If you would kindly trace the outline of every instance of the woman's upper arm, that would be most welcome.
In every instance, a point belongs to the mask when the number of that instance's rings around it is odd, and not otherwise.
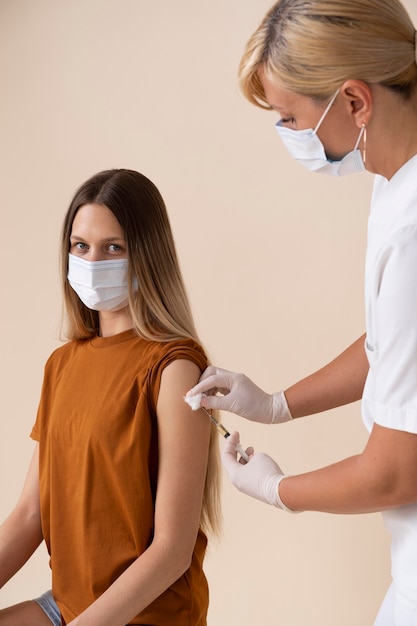
[[[191,361],[180,359],[168,365],[163,371],[157,405],[159,452],[159,463],[155,518],[155,538],[160,534],[166,539],[174,540],[178,548],[182,547],[187,555],[191,554],[195,541],[200,519],[202,502],[207,466],[210,432],[210,421],[204,411],[192,411],[183,398],[188,390],[198,381],[201,373],[199,367]]]
[[[18,502],[18,506],[38,511],[40,510],[39,483],[39,444],[37,443],[28,469],[24,483]]]

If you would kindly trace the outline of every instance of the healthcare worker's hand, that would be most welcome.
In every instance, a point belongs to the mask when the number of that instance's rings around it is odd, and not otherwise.
[[[235,447],[239,442],[239,433],[233,432],[227,440],[222,456],[222,461],[231,482],[241,492],[252,497],[290,512],[281,500],[279,494],[279,484],[285,476],[280,468],[274,460],[266,454],[261,453],[253,454],[248,448],[249,458],[249,463],[243,464],[238,461]]]
[[[187,393],[187,397],[203,394],[200,405],[208,409],[217,409],[232,412],[252,421],[269,424],[286,422],[292,419],[283,390],[273,394],[267,394],[257,386],[245,375],[224,370],[210,365],[202,375],[198,384]],[[215,395],[218,391],[221,395]]]

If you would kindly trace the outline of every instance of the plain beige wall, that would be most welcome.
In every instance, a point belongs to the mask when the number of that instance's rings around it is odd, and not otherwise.
[[[36,413],[44,361],[59,341],[60,302],[57,256],[60,223],[74,189],[91,174],[111,166],[140,169],[159,186],[168,206],[182,267],[200,334],[214,361],[220,366],[244,371],[267,390],[283,388],[328,361],[364,331],[363,274],[367,218],[372,179],[368,174],[336,180],[310,174],[290,159],[272,127],[276,116],[251,107],[239,93],[235,74],[245,41],[270,5],[269,0],[175,0],[0,0],[0,117],[1,261],[2,417],[0,422],[1,518],[5,517],[18,497],[33,447],[28,435]],[[389,582],[389,545],[380,515],[340,516],[309,513],[291,516],[243,496],[224,481],[224,538],[210,548],[205,565],[211,588],[210,626],[282,625],[287,626],[361,626],[370,625]],[[362,450],[366,435],[357,405],[278,427],[256,426],[227,413],[223,417],[229,429],[239,428],[243,443],[272,454],[287,473],[296,473],[322,466]],[[41,547],[24,569],[0,591],[0,607],[36,595],[50,585],[46,551]],[[405,0],[416,22],[415,0]]]

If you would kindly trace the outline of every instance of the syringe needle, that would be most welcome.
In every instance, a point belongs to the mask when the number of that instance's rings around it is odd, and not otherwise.
[[[200,407],[208,416],[212,422],[215,426],[220,435],[227,439],[230,437],[230,432],[208,411],[204,407]],[[246,462],[249,462],[249,457],[245,451],[240,444],[236,444],[235,449]]]

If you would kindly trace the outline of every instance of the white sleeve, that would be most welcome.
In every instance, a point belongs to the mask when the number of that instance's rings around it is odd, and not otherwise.
[[[371,366],[374,383],[373,417],[375,422],[385,427],[417,433],[417,225],[412,225],[399,229],[379,257],[374,278],[372,305],[372,327],[369,334],[369,341],[373,352]]]

